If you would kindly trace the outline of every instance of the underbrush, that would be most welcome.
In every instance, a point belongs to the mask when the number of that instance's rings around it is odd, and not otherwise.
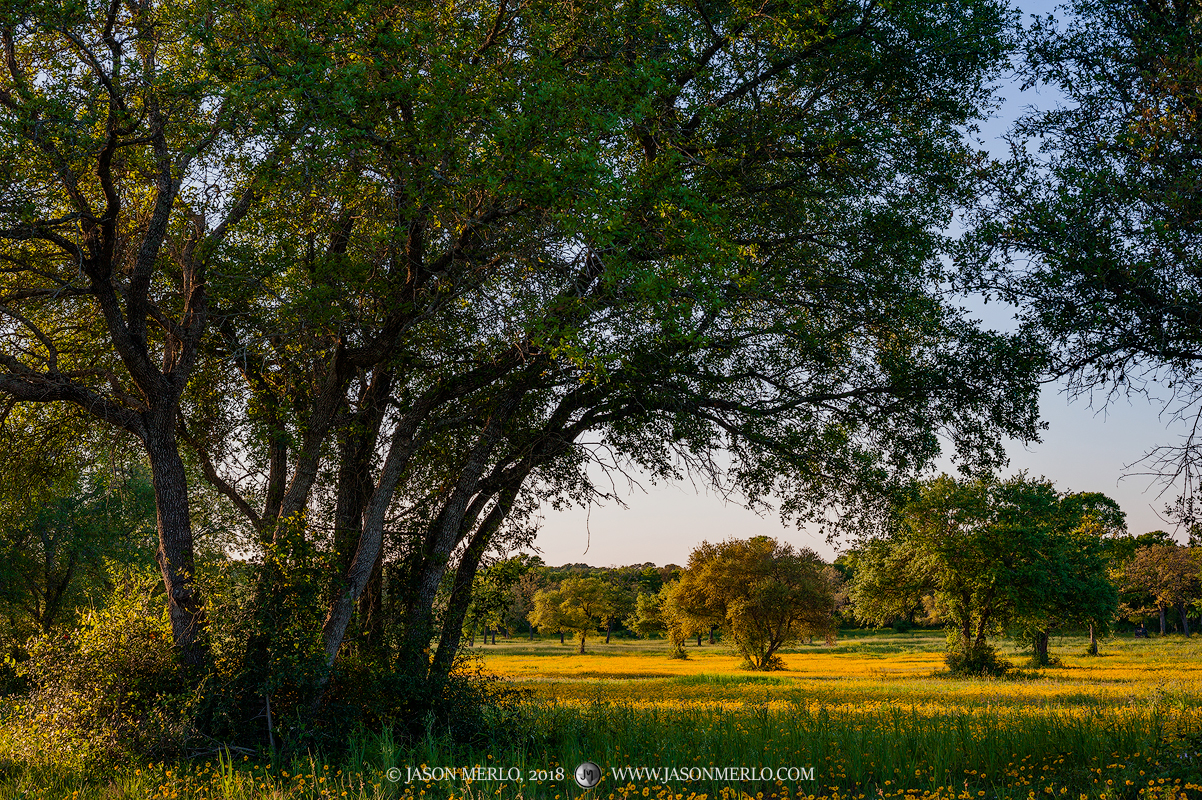
[[[49,762],[14,761],[8,735],[0,733],[0,798],[166,798],[244,800],[255,798],[427,798],[724,797],[803,797],[856,798],[923,797],[1121,799],[1202,797],[1202,715],[1193,707],[1105,710],[1083,713],[986,709],[971,713],[929,714],[894,705],[860,713],[797,705],[777,712],[749,706],[734,712],[711,709],[702,703],[668,708],[633,708],[600,700],[586,705],[525,701],[514,716],[492,720],[496,736],[466,744],[432,727],[421,738],[407,742],[389,732],[350,736],[337,759],[311,752],[272,760],[266,753],[222,754],[206,759],[112,763],[104,774],[86,773]],[[707,780],[703,768],[728,766],[772,771],[769,780]],[[571,776],[578,764],[592,760],[602,767],[605,779],[591,794],[579,789]],[[801,779],[788,780],[789,768],[800,770]]]

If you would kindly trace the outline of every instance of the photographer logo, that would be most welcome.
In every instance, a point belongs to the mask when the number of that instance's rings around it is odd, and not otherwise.
[[[590,761],[579,764],[575,771],[575,780],[580,787],[586,789],[590,789],[596,786],[600,782],[602,774],[601,768],[595,763]]]

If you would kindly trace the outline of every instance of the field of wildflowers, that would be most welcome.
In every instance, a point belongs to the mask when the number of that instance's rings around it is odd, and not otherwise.
[[[953,679],[944,672],[938,633],[851,635],[833,646],[803,646],[785,656],[787,672],[753,674],[738,669],[739,658],[719,646],[690,647],[687,661],[667,659],[662,641],[597,644],[583,657],[552,639],[475,648],[487,669],[507,677],[529,697],[495,725],[496,738],[467,747],[432,734],[417,742],[397,742],[386,734],[359,736],[336,763],[312,753],[282,761],[240,754],[174,764],[113,765],[104,775],[88,774],[15,750],[0,732],[0,800],[7,798],[337,798],[476,799],[659,798],[663,800],[762,798],[1005,800],[1197,800],[1202,797],[1202,639],[1115,639],[1104,643],[1102,656],[1084,656],[1084,640],[1060,641],[1061,665],[1002,679]],[[601,783],[587,792],[573,778],[575,767],[588,760],[602,767]]]

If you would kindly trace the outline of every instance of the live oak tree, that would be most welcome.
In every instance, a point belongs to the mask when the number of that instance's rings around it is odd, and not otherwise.
[[[1033,437],[1037,354],[1020,339],[980,331],[945,301],[942,230],[967,191],[973,158],[960,133],[980,112],[1007,47],[1007,12],[995,2],[929,3],[568,3],[538,0],[522,4],[297,4],[115,5],[8,20],[18,59],[65,58],[79,38],[73,68],[45,84],[78,104],[47,140],[13,87],[5,124],[43,150],[3,160],[13,187],[36,186],[5,220],[5,257],[24,265],[5,303],[29,307],[6,328],[7,390],[25,400],[71,400],[78,384],[106,401],[81,403],[143,436],[156,478],[165,569],[180,641],[189,652],[204,610],[193,586],[176,433],[208,480],[244,517],[260,572],[256,594],[264,636],[302,629],[333,667],[349,630],[383,623],[386,600],[399,669],[437,685],[453,666],[477,568],[496,552],[527,541],[540,502],[593,502],[609,493],[592,482],[591,463],[673,479],[687,470],[754,505],[776,497],[785,516],[808,520],[856,510],[865,518],[940,452],[940,433],[961,457],[987,466],[1001,460],[1000,436]],[[68,208],[75,190],[94,207],[115,164],[116,220]],[[70,174],[43,147],[77,141]],[[82,317],[53,309],[91,302],[104,312]],[[114,67],[129,47],[140,54],[138,70]],[[444,608],[435,607],[446,573],[454,572]]]
[[[557,588],[540,590],[534,597],[533,608],[529,617],[532,624],[542,629],[557,631],[571,631],[579,638],[579,654],[585,654],[586,636],[597,631],[615,611],[618,598],[615,587],[599,577],[566,578]]]
[[[1151,545],[1139,548],[1123,571],[1124,584],[1127,589],[1143,593],[1149,598],[1151,607],[1159,617],[1161,635],[1166,634],[1166,610],[1173,609],[1179,613],[1182,634],[1188,636],[1190,632],[1188,620],[1189,610],[1202,592],[1202,559],[1197,548],[1173,544]]]
[[[1011,132],[1012,156],[985,172],[991,191],[980,210],[969,263],[977,264],[978,287],[1018,305],[1026,332],[1049,343],[1054,354],[1052,373],[1067,379],[1072,391],[1097,397],[1123,391],[1161,393],[1172,413],[1187,421],[1189,432],[1180,444],[1163,446],[1148,454],[1147,470],[1184,490],[1184,499],[1174,511],[1188,525],[1194,518],[1192,495],[1198,455],[1198,415],[1202,408],[1202,191],[1202,17],[1194,0],[1083,0],[1069,4],[1070,22],[1041,18],[1024,36],[1022,74],[1029,85],[1048,85],[1065,99],[1052,109],[1032,112],[1020,120]]]
[[[1033,480],[1021,474],[1005,480],[986,478],[959,481],[945,475],[921,483],[915,496],[900,511],[898,525],[890,536],[867,543],[858,553],[850,596],[858,618],[877,624],[888,624],[929,594],[934,596],[949,622],[950,665],[965,672],[987,672],[1002,669],[988,641],[1012,628],[1034,642],[1036,657],[1046,663],[1048,630],[1072,623],[1106,625],[1117,608],[1117,594],[1109,579],[1100,532],[1121,529],[1122,515],[1115,502],[1098,493],[1062,494],[1047,480]]]
[[[65,402],[140,439],[151,470],[157,511],[158,559],[167,593],[174,640],[189,664],[204,661],[205,606],[196,586],[188,484],[176,437],[180,414],[208,326],[210,268],[257,200],[270,191],[271,170],[291,145],[300,122],[295,104],[282,106],[257,79],[263,75],[231,32],[224,8],[201,3],[109,2],[6,4],[0,12],[0,39],[4,53],[0,81],[0,326],[0,392],[21,402]]]
[[[681,620],[670,620],[669,624],[683,624],[697,632],[718,624],[729,635],[750,669],[761,670],[781,669],[783,665],[777,653],[783,647],[807,637],[827,632],[833,624],[834,592],[821,560],[809,549],[797,550],[763,535],[746,541],[732,540],[716,544],[703,543],[691,553],[688,565],[672,592],[671,600]]]
[[[1016,612],[1015,630],[1032,642],[1033,662],[1041,667],[1049,664],[1049,636],[1052,631],[1069,627],[1087,627],[1090,638],[1089,654],[1097,655],[1097,634],[1107,632],[1118,607],[1118,591],[1110,576],[1105,537],[1125,530],[1122,513],[1110,498],[1091,492],[1092,498],[1084,503],[1073,503],[1083,495],[1070,495],[1059,500],[1058,521],[1045,531],[1041,542],[1023,542],[1020,546],[1039,546],[1040,577],[1034,591],[1025,595]],[[1118,526],[1108,525],[1102,520],[1107,512],[1118,521]],[[1093,504],[1092,499],[1101,500],[1101,504]]]
[[[744,6],[736,3],[693,7],[529,4],[517,8],[468,5],[452,16],[417,8],[374,13],[369,3],[303,25],[317,71],[295,69],[285,49],[275,74],[297,78],[310,102],[325,105],[326,136],[310,139],[306,190],[278,201],[301,212],[286,226],[264,211],[260,241],[241,286],[267,286],[278,264],[289,264],[287,296],[243,294],[229,309],[217,350],[238,363],[255,413],[239,428],[262,447],[245,492],[280,499],[266,516],[244,501],[248,519],[274,541],[280,520],[308,507],[326,440],[336,444],[322,523],[338,563],[323,639],[331,664],[382,559],[405,565],[395,582],[406,669],[436,678],[452,665],[473,575],[487,549],[504,545],[513,511],[549,498],[588,501],[601,495],[584,470],[599,442],[620,461],[671,478],[682,464],[755,502],[777,494],[789,515],[819,516],[829,508],[862,508],[936,454],[940,430],[961,450],[991,460],[996,432],[1032,433],[1029,373],[1036,359],[1019,341],[979,332],[940,300],[939,232],[961,192],[971,160],[957,133],[986,97],[985,80],[1004,50],[1004,13],[990,3],[934,10],[926,5]],[[432,601],[447,569],[462,573],[438,629]],[[312,332],[317,344],[296,354],[277,331]],[[211,473],[235,498],[244,493],[213,452]],[[712,456],[729,452],[732,466],[722,475]]]

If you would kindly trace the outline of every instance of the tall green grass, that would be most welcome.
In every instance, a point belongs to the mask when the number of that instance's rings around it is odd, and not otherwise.
[[[296,755],[285,762],[228,753],[178,764],[114,764],[90,773],[57,765],[52,756],[18,762],[0,759],[0,798],[217,798],[239,800],[266,797],[309,798],[556,798],[650,796],[762,796],[897,797],[910,793],[979,798],[1116,798],[1202,796],[1202,721],[1196,706],[1105,709],[1086,714],[1056,712],[1016,713],[1009,709],[985,708],[970,713],[926,714],[897,705],[840,714],[799,704],[780,712],[751,707],[733,712],[707,708],[703,702],[676,708],[637,708],[599,702],[587,706],[531,703],[517,709],[514,716],[497,720],[492,740],[459,745],[432,731],[418,742],[397,742],[390,734],[357,736],[335,763],[317,754]],[[615,768],[700,766],[787,767],[813,768],[814,780],[737,782],[651,778],[615,781]],[[466,782],[460,779],[406,782],[411,770],[423,767],[490,767],[519,770],[523,778],[562,770],[562,780]],[[586,759],[600,764],[607,775],[600,786],[588,794],[577,787],[570,774]],[[388,769],[400,769],[400,781],[389,780]]]
[[[812,680],[794,674],[701,673],[649,679],[663,659],[641,642],[620,647],[646,665],[638,680],[610,678],[574,682],[585,702],[532,698],[507,709],[493,709],[482,740],[459,744],[433,728],[415,740],[399,740],[388,732],[353,736],[335,755],[303,752],[272,760],[266,753],[224,751],[212,742],[208,752],[174,763],[85,763],[53,747],[0,700],[0,798],[111,800],[253,800],[275,798],[515,800],[624,797],[709,798],[809,796],[861,800],[931,796],[961,800],[1202,800],[1202,687],[1195,681],[1202,641],[1169,639],[1107,642],[1102,658],[1074,660],[1067,668],[1012,680],[973,681],[922,674],[840,680],[838,669]],[[728,767],[813,769],[814,780],[784,781],[666,780],[662,777],[617,780],[617,768]],[[518,771],[523,780],[467,781],[458,779],[406,781],[414,768],[478,767]],[[887,652],[912,640],[916,649],[931,652],[943,643],[929,633],[846,636],[845,645]],[[570,777],[576,766],[589,759],[605,769],[605,780],[592,792],[582,791]],[[1048,692],[1048,682],[1080,685],[1080,691]],[[1085,642],[1066,639],[1063,650],[1082,650]],[[859,658],[829,660],[852,669]]]

